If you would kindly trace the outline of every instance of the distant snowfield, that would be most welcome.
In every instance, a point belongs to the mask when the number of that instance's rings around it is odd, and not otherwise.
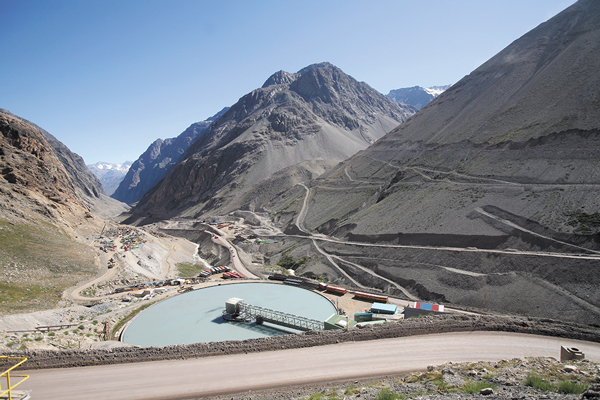
[[[98,162],[94,164],[87,165],[90,170],[100,179],[102,177],[98,175],[104,175],[106,172],[111,171],[121,172],[126,175],[132,163],[133,162],[127,161],[123,163],[116,163]]]
[[[94,164],[87,165],[88,169],[99,179],[105,191],[109,196],[112,195],[126,175],[132,164],[129,160],[123,163],[116,163],[98,162]]]
[[[442,93],[450,87],[450,85],[446,85],[448,86],[438,86],[427,88],[423,88],[425,92],[435,97],[439,96]]]

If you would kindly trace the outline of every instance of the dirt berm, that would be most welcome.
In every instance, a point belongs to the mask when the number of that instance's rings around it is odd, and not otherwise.
[[[61,351],[41,350],[11,351],[2,354],[28,358],[26,369],[35,369],[65,367],[76,367],[96,365],[193,358],[219,355],[266,351],[317,346],[352,341],[363,341],[435,333],[481,331],[499,331],[535,334],[596,342],[600,342],[600,329],[586,326],[571,324],[553,320],[523,317],[449,315],[447,316],[426,317],[350,330],[318,331],[267,338],[193,344],[143,348],[133,347],[121,347],[110,349],[65,350]]]

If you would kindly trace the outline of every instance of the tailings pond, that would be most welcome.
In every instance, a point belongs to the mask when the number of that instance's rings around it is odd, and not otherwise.
[[[324,321],[337,311],[329,300],[318,293],[292,286],[272,283],[236,283],[209,287],[178,295],[158,303],[142,312],[132,320],[122,335],[122,341],[134,345],[145,347],[217,341],[238,340],[282,335],[297,332],[291,329],[269,324],[258,325],[244,322],[228,322],[222,319],[222,312],[228,299],[235,297],[243,299],[245,303],[255,305],[312,319]]]

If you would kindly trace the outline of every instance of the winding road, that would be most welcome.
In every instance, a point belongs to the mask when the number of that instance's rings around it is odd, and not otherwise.
[[[411,371],[425,370],[427,366],[448,362],[491,361],[516,358],[542,356],[559,358],[560,346],[576,347],[585,353],[587,359],[600,363],[600,343],[596,343],[533,335],[491,332],[437,334],[358,342],[349,342],[317,347],[180,360],[59,369],[19,371],[30,375],[30,379],[22,384],[24,390],[31,390],[31,397],[50,400],[90,399],[130,400],[135,399],[182,399],[239,393],[296,385],[402,374]]]

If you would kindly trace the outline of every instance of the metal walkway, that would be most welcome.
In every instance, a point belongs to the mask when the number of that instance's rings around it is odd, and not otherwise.
[[[263,322],[267,322],[303,331],[320,330],[324,330],[324,322],[266,308],[240,302],[237,314],[231,314],[223,310],[223,318],[227,320],[249,322],[253,320],[259,325]]]

